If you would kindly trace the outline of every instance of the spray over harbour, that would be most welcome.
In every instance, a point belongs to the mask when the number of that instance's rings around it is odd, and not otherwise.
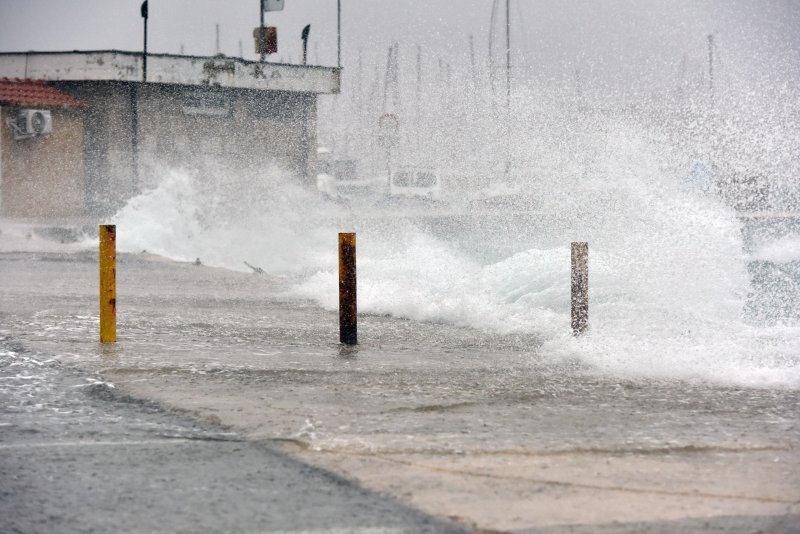
[[[792,531],[800,521],[800,179],[800,8],[788,0],[693,2],[687,0],[591,2],[488,0],[411,2],[262,0],[258,10],[204,0],[126,4],[114,0],[136,25],[98,5],[91,16],[119,23],[117,39],[102,32],[37,48],[0,17],[0,471],[11,481],[0,499],[0,530],[137,530],[359,532]],[[45,14],[33,7],[7,13],[16,27]]]
[[[361,312],[465,326],[496,333],[528,335],[538,357],[560,361],[575,359],[605,375],[708,380],[723,385],[798,386],[798,299],[800,295],[795,148],[798,142],[797,86],[761,87],[769,98],[754,95],[745,64],[710,36],[696,41],[692,76],[685,56],[669,84],[662,81],[650,96],[622,94],[617,87],[592,86],[587,74],[576,68],[573,80],[539,80],[523,70],[507,96],[499,41],[488,60],[473,57],[459,70],[418,47],[392,44],[374,77],[360,52],[356,69],[345,70],[343,93],[320,103],[320,174],[315,188],[278,167],[242,173],[207,160],[202,167],[155,167],[156,185],[128,202],[113,218],[128,231],[119,236],[122,251],[145,250],[183,261],[201,258],[205,264],[246,271],[245,261],[288,280],[287,294],[336,310],[335,232],[348,230],[359,234],[359,308]],[[579,340],[569,330],[569,242],[589,241],[591,252],[591,330]],[[436,186],[405,194],[391,181],[407,169],[436,173]],[[378,120],[384,115],[399,121],[389,146]],[[500,6],[495,6],[494,40],[503,32]]]

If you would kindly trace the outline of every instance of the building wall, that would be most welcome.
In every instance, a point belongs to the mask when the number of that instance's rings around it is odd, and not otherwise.
[[[133,153],[131,149],[133,136],[132,113],[134,97],[133,85],[117,82],[70,82],[50,84],[85,102],[87,107],[83,116],[84,127],[83,132],[84,157],[86,178],[83,194],[87,208],[91,213],[102,214],[112,213],[122,206],[127,199],[135,195],[138,189],[134,174]]]
[[[309,154],[314,154],[316,125],[315,120],[316,98],[314,94],[180,86],[148,85],[140,89],[140,151],[142,158],[149,162],[194,167],[202,172],[205,166],[224,167],[234,171],[257,172],[274,165],[291,174],[310,179]],[[191,114],[186,113],[187,103],[203,102],[207,108],[202,112]]]
[[[158,170],[164,166],[196,169],[200,174],[213,174],[224,168],[226,172],[243,172],[256,176],[275,167],[313,184],[316,152],[316,95],[312,93],[297,93],[202,86],[108,82],[58,82],[53,85],[87,103],[84,140],[87,181],[87,205],[95,213],[112,213],[139,191],[156,185],[159,179]],[[133,144],[138,144],[138,173],[134,165]]]
[[[6,123],[7,118],[15,116],[17,108],[4,106],[0,111],[0,215],[11,217],[45,217],[81,215],[85,213],[83,192],[85,188],[83,156],[83,124],[82,111],[75,109],[51,109],[53,132],[47,136],[16,140],[11,129]]]

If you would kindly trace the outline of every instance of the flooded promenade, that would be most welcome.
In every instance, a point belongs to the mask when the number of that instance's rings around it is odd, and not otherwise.
[[[374,315],[361,316],[358,347],[339,346],[336,314],[287,296],[287,280],[170,261],[148,253],[118,256],[118,343],[98,344],[96,250],[1,253],[3,339],[51,365],[90,376],[113,405],[120,397],[139,399],[237,437],[279,451],[428,514],[474,529],[490,531],[703,531],[712,530],[789,532],[800,523],[799,391],[789,386],[737,387],[707,381],[610,376],[578,360],[546,358],[536,335],[490,334],[467,328]],[[14,380],[5,379],[3,395],[12,399]],[[19,374],[38,374],[38,365]]]

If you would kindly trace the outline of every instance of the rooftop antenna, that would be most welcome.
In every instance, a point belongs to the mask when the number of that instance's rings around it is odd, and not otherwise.
[[[240,39],[238,43],[239,45],[239,57],[242,58],[244,57],[243,47],[243,43],[241,39]]]
[[[219,55],[220,53],[220,25],[217,23],[215,26],[215,55]]]

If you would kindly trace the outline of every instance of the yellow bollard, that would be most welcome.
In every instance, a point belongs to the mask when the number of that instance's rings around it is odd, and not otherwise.
[[[100,225],[99,230],[100,301],[100,342],[105,343],[111,343],[116,342],[116,255],[115,248],[116,230],[115,225]]]
[[[589,310],[588,249],[588,243],[584,242],[573,242],[571,245],[571,325],[573,333],[576,336],[581,334],[589,327],[588,314]]]
[[[340,342],[349,345],[357,345],[357,295],[356,272],[356,233],[339,233],[339,304],[340,326]]]

